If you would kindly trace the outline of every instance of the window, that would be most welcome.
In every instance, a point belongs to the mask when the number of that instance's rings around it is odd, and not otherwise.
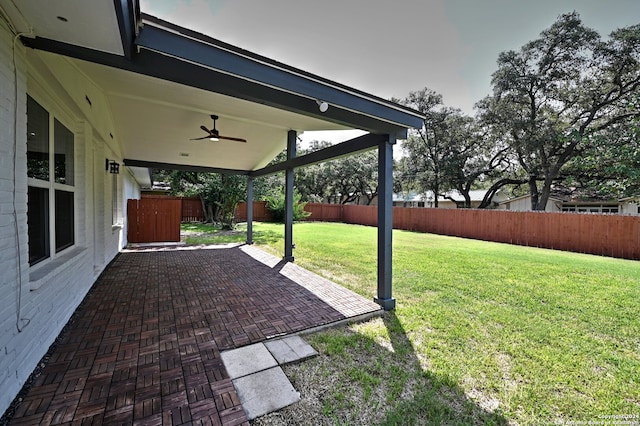
[[[118,225],[120,222],[119,214],[118,191],[118,179],[117,181],[118,174],[113,173],[115,174],[111,174],[112,178],[112,225]]]
[[[28,95],[27,100],[27,165],[28,187],[28,211],[29,263],[33,265],[50,257],[52,252],[57,253],[73,245],[75,240],[74,138],[74,134],[57,119],[51,116],[49,112]]]
[[[49,209],[48,205],[49,199],[48,189],[28,186],[28,229],[29,251],[29,262],[31,265],[49,257]]]
[[[563,205],[562,210],[564,212],[573,212],[586,213],[609,214],[615,214],[619,213],[619,209],[617,206],[603,205],[585,206],[587,205]]]

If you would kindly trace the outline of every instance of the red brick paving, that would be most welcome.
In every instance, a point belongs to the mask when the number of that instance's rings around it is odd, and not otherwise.
[[[377,310],[373,304],[298,268],[285,274],[284,264],[268,265],[254,259],[248,253],[265,257],[254,248],[226,248],[222,249],[179,250],[121,253],[100,277],[65,329],[57,346],[50,355],[47,364],[9,421],[11,425],[34,424],[141,424],[176,425],[185,424],[244,425],[248,423],[232,383],[220,358],[219,352],[344,319],[350,316]]]

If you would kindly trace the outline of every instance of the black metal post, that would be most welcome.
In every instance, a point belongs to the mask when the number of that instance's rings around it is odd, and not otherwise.
[[[285,193],[285,237],[284,260],[290,262],[294,262],[293,250],[294,246],[293,239],[293,211],[294,177],[294,171],[293,167],[288,167],[286,170]],[[296,155],[296,150],[297,132],[293,130],[289,130],[287,136],[287,160],[292,160]]]
[[[393,207],[393,146],[396,142],[395,135],[389,135],[388,140],[380,143],[378,150],[378,270],[377,297],[373,300],[387,311],[391,310],[395,308],[396,302],[392,295],[392,237],[393,223],[392,219]]]
[[[253,177],[247,177],[247,199],[246,203],[247,209],[247,231],[246,244],[253,245]]]

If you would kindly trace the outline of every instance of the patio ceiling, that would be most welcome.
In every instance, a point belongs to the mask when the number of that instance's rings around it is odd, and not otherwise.
[[[404,137],[407,128],[422,125],[421,116],[412,110],[247,51],[148,15],[140,14],[135,0],[113,2],[77,0],[62,2],[45,2],[26,0],[17,3],[0,0],[3,6],[24,28],[18,30],[34,29],[31,36],[22,38],[23,43],[38,50],[43,63],[49,63],[47,55],[60,54],[97,84],[105,94],[114,126],[113,135],[120,145],[126,163],[145,166],[174,166],[244,171],[259,170],[286,147],[288,131],[359,129],[374,133]],[[206,135],[199,126],[212,127],[211,114],[219,115],[217,127],[221,135],[247,139],[247,143],[229,141],[189,140]],[[326,112],[319,111],[317,100],[325,101],[330,105]]]

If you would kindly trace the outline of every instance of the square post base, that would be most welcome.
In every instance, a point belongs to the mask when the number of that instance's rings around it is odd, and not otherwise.
[[[396,298],[382,299],[375,297],[374,302],[378,304],[386,311],[394,310],[396,306]]]

